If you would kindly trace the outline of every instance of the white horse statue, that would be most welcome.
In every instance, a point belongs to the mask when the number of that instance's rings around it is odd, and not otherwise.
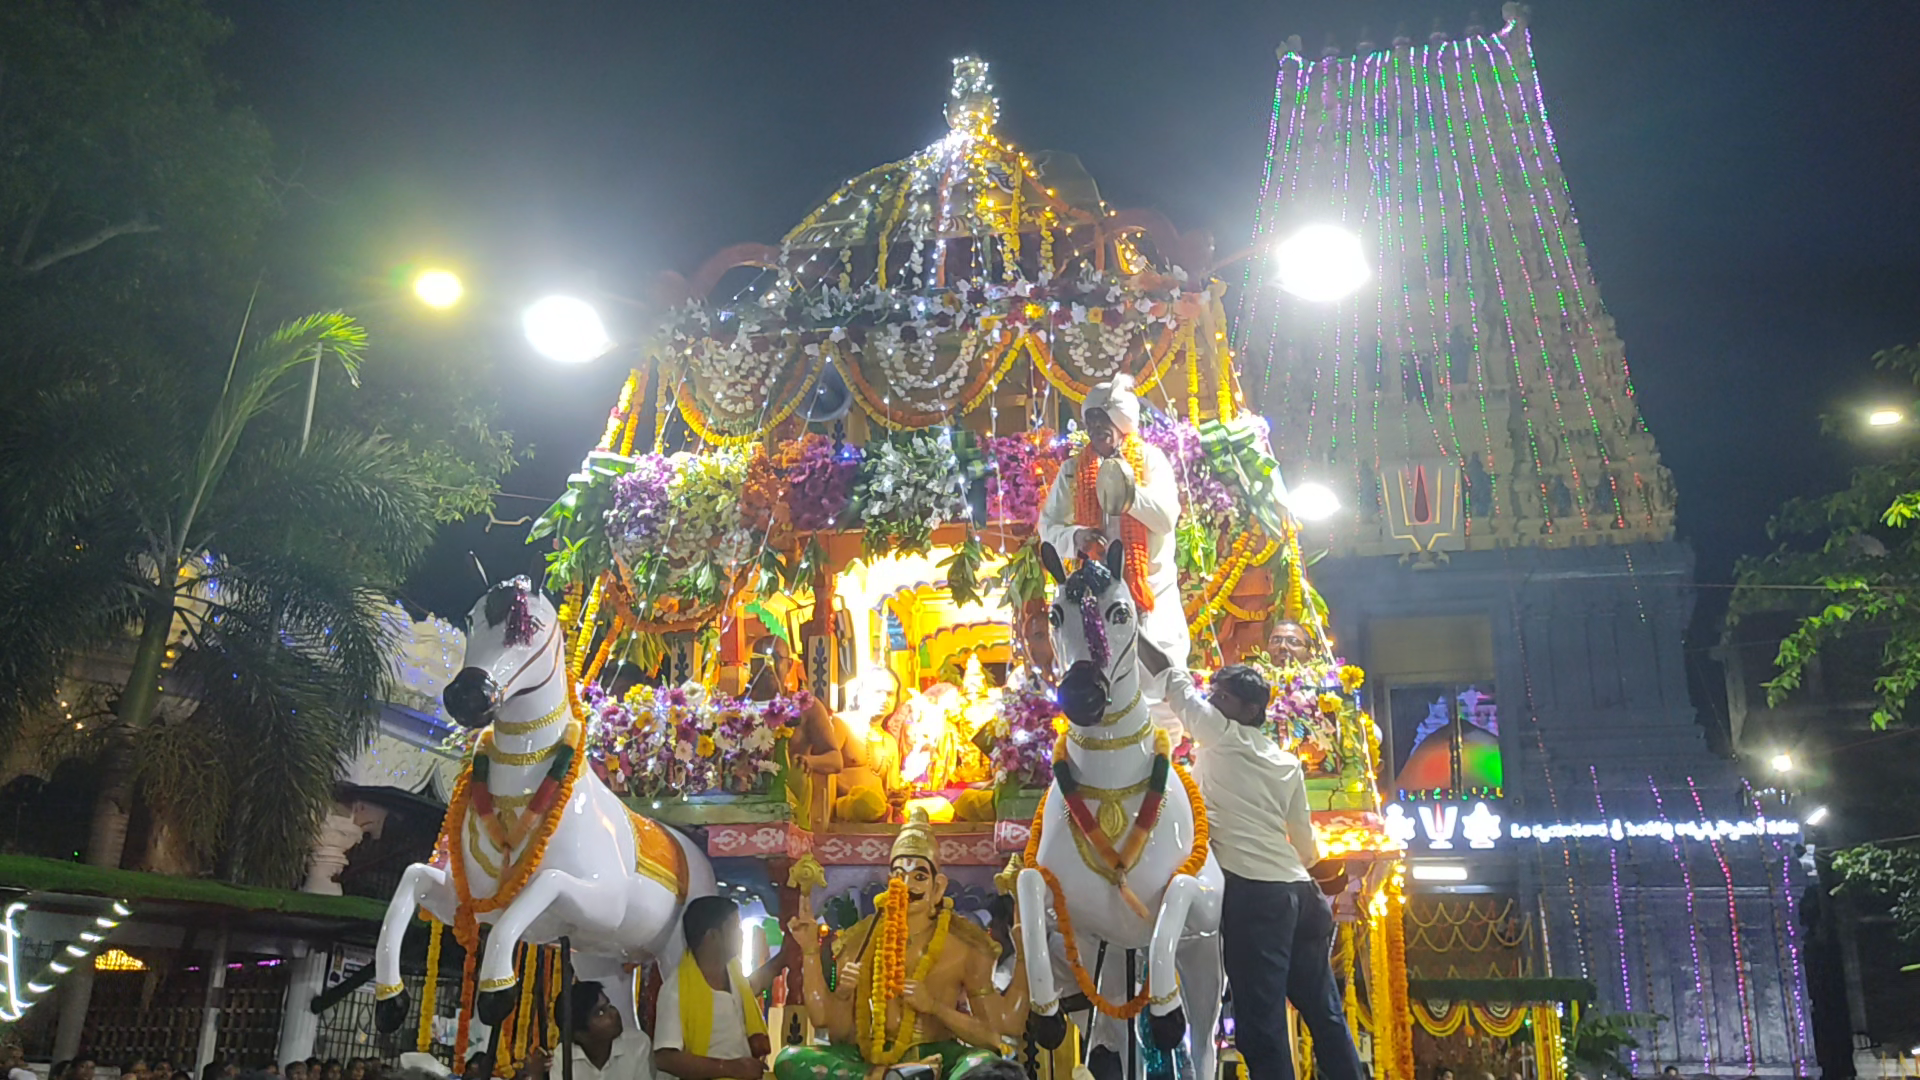
[[[714,874],[704,853],[684,836],[630,811],[584,763],[583,734],[571,708],[564,636],[553,606],[523,577],[495,585],[471,612],[464,666],[442,693],[448,714],[468,728],[487,728],[459,785],[433,862],[407,868],[384,916],[375,957],[376,1025],[389,1033],[405,1021],[410,1006],[400,978],[400,942],[418,907],[473,939],[481,922],[493,926],[477,971],[476,1013],[483,1023],[498,1024],[517,1002],[514,949],[522,941],[545,943],[571,938],[578,978],[603,982],[628,1031],[639,1031],[634,994],[611,992],[634,983],[626,972],[651,959],[670,974],[684,950],[680,916],[687,899],[714,893]]]
[[[1084,560],[1069,575],[1052,545],[1042,545],[1042,561],[1057,587],[1048,613],[1060,662],[1067,666],[1059,688],[1059,703],[1070,725],[1041,813],[1035,864],[1019,872],[1016,889],[1026,956],[1046,956],[1050,927],[1069,923],[1081,970],[1091,978],[1101,943],[1120,950],[1146,949],[1145,985],[1137,994],[1118,955],[1108,955],[1097,973],[1097,998],[1105,1000],[1094,1026],[1089,1067],[1097,1075],[1117,1076],[1126,1031],[1114,1014],[1144,1001],[1154,1042],[1162,1049],[1173,1049],[1193,1026],[1190,1052],[1196,1078],[1213,1077],[1223,978],[1218,933],[1224,877],[1211,853],[1195,853],[1197,807],[1165,758],[1165,745],[1142,700],[1135,604],[1124,582],[1124,546],[1112,544],[1104,561]],[[1065,1030],[1059,1016],[1061,994],[1051,965],[1029,963],[1027,970],[1039,1037],[1053,1042]]]

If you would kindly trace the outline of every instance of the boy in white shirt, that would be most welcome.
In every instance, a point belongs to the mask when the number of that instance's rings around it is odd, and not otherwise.
[[[1214,673],[1206,698],[1196,691],[1190,672],[1175,666],[1143,637],[1139,648],[1148,673],[1167,672],[1167,702],[1195,740],[1196,773],[1206,804],[1213,852],[1225,875],[1221,933],[1226,972],[1232,990],[1236,1041],[1251,1080],[1293,1080],[1295,1074],[1284,1009],[1290,1000],[1312,1033],[1315,1059],[1320,1080],[1362,1080],[1361,1062],[1344,1017],[1342,995],[1330,963],[1334,924],[1331,906],[1308,870],[1320,862],[1301,763],[1262,730],[1271,689],[1262,673],[1245,665],[1230,665]]]
[[[574,1080],[653,1080],[649,1042],[645,1031],[624,1032],[620,1012],[610,1001],[599,982],[580,981],[573,984],[570,1004],[575,1027],[574,1044],[570,1049]],[[559,1077],[557,1067],[549,1076]]]
[[[660,1073],[680,1080],[759,1080],[766,1069],[764,1059],[771,1049],[758,996],[738,967],[742,938],[738,907],[732,900],[716,896],[693,899],[682,916],[686,950],[676,971],[665,976],[657,999],[653,1061]]]

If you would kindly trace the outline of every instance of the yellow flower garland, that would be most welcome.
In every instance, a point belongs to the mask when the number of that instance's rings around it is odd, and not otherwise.
[[[516,1066],[527,1059],[535,1018],[533,1009],[534,971],[538,959],[537,946],[526,944],[521,948],[521,995],[515,1013],[515,1026],[512,1061]]]
[[[1188,417],[1189,421],[1197,424],[1201,417],[1199,398],[1201,378],[1199,370],[1197,345],[1192,335],[1187,335],[1186,344]]]
[[[1279,543],[1269,538],[1258,551],[1253,550],[1254,538],[1261,534],[1248,530],[1237,536],[1229,552],[1213,578],[1204,585],[1201,594],[1195,598],[1195,606],[1187,612],[1189,623],[1207,623],[1223,608],[1235,617],[1253,620],[1266,617],[1232,605],[1231,598],[1246,570],[1265,563],[1278,551]]]
[[[426,963],[426,977],[422,991],[421,1008],[416,1040],[417,1050],[422,1053],[430,1053],[432,1040],[432,1022],[437,1009],[438,974],[445,925],[429,917],[430,932]]]
[[[903,1001],[901,1021],[891,1042],[885,1036],[889,1002],[904,995],[907,980],[905,972],[907,887],[903,878],[893,878],[886,893],[875,900],[879,911],[881,939],[870,964],[868,980],[869,1064],[888,1066],[898,1063],[917,1043],[918,1013]],[[933,936],[911,976],[914,982],[923,981],[947,943],[952,915],[952,900],[943,900]]]
[[[620,432],[621,425],[629,420],[629,411],[637,390],[640,372],[637,368],[632,370],[619,395],[615,406],[610,414],[607,426],[597,448],[603,450],[611,450]]]
[[[584,675],[590,654],[588,650],[592,640],[592,629],[597,620],[603,596],[604,576],[592,583],[576,635],[573,657],[569,667],[576,681]]]

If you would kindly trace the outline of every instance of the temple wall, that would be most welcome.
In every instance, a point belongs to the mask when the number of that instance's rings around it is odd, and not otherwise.
[[[1336,651],[1380,674],[1368,691],[1390,740],[1405,721],[1392,716],[1394,689],[1409,683],[1470,682],[1497,700],[1505,790],[1488,803],[1511,825],[1755,819],[1755,803],[1732,764],[1710,752],[1687,695],[1681,638],[1693,603],[1691,551],[1676,542],[1551,550],[1536,547],[1457,553],[1437,568],[1418,568],[1390,558],[1328,558],[1315,566],[1314,579],[1333,611]],[[1532,974],[1587,978],[1596,984],[1603,1009],[1665,1015],[1637,1057],[1636,1074],[1647,1075],[1674,1061],[1689,1073],[1805,1075],[1814,1065],[1799,958],[1802,934],[1791,898],[1807,883],[1788,835],[1706,841],[1652,836],[1540,841],[1504,835],[1490,850],[1423,851],[1416,840],[1415,858],[1465,862],[1471,879],[1458,887],[1413,881],[1415,895],[1512,896],[1531,924]],[[1490,668],[1483,665],[1460,641],[1481,624],[1491,642]],[[1417,655],[1422,625],[1436,632],[1425,668]]]

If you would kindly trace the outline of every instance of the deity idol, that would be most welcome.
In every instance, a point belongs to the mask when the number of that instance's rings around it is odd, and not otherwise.
[[[820,945],[820,930],[805,894],[789,929],[801,953],[805,1009],[813,1026],[829,1035],[830,1045],[788,1046],[774,1059],[775,1080],[863,1080],[905,1062],[937,1062],[942,1080],[957,1080],[978,1065],[999,1055],[1009,1037],[1023,1030],[1028,1010],[1027,983],[1017,948],[1014,980],[1004,994],[993,989],[999,949],[986,930],[955,912],[945,893],[949,881],[940,870],[932,827],[924,813],[917,810],[899,832],[890,852],[888,889],[875,900],[877,911],[842,934],[832,950],[839,975],[834,989],[828,990]]]

